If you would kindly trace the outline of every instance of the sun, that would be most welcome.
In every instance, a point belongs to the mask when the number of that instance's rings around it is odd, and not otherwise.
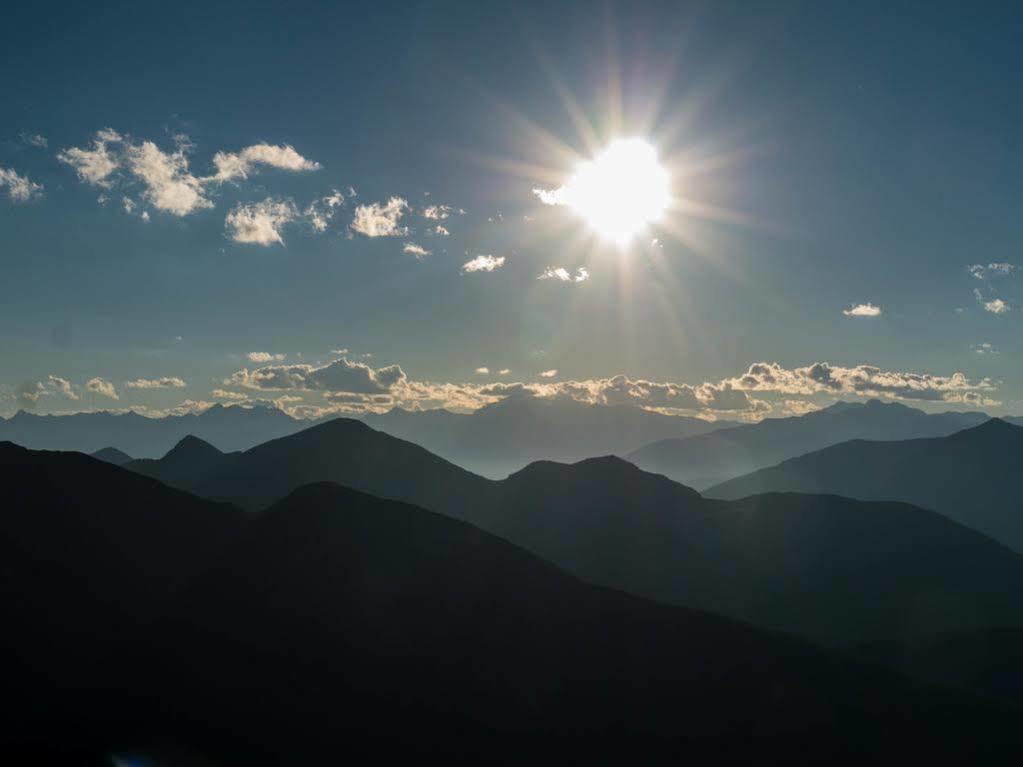
[[[603,239],[624,246],[659,220],[669,205],[671,194],[669,173],[660,163],[655,148],[642,138],[622,138],[613,141],[593,159],[580,164],[575,173],[564,186],[547,194],[558,196],[553,202],[566,205]]]

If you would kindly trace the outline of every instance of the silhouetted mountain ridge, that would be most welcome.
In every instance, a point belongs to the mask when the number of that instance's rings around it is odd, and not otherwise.
[[[612,457],[590,459],[571,465],[539,461],[499,482],[475,476],[414,445],[375,431],[361,423],[339,419],[237,454],[225,455],[184,478],[155,461],[128,465],[206,497],[234,501],[253,511],[275,502],[300,486],[319,481],[336,482],[364,492],[416,504],[475,525],[523,547],[589,581],[671,603],[702,608],[831,642],[887,639],[911,629],[929,632],[1000,625],[1023,625],[1023,607],[1015,594],[1023,584],[1023,559],[993,542],[936,514],[901,504],[864,503],[830,496],[769,495],[734,503],[705,499],[691,489]],[[940,604],[925,618],[914,615],[924,599]],[[951,607],[966,600],[968,611]]]
[[[1016,480],[1018,457],[1023,451],[1023,429],[1000,419],[990,419],[984,423],[945,437],[885,442],[859,440],[847,442],[785,461],[776,466],[729,481],[710,489],[707,494],[722,498],[735,498],[768,491],[826,492],[868,500],[901,500],[931,509],[986,534],[1019,551],[1023,551],[1023,519],[1019,512],[1019,496]]]
[[[72,450],[89,454],[110,446],[139,458],[153,458],[161,456],[186,435],[195,435],[225,450],[245,449],[273,438],[296,432],[307,427],[310,423],[295,419],[277,408],[262,406],[225,406],[217,404],[198,414],[171,415],[160,418],[145,417],[134,412],[114,413],[102,411],[60,415],[39,415],[19,411],[8,420],[0,419],[0,438],[33,449]]]
[[[853,439],[890,440],[945,436],[987,420],[987,414],[977,412],[928,414],[900,403],[872,400],[865,403],[839,402],[821,410],[789,418],[769,418],[762,421],[683,439],[671,439],[648,445],[627,455],[627,459],[647,470],[663,474],[701,489],[793,457]]]
[[[1,699],[20,729],[44,738],[82,738],[82,748],[146,754],[147,743],[172,744],[224,764],[322,763],[369,747],[377,757],[437,750],[493,752],[503,758],[540,753],[605,758],[614,752],[679,757],[702,749],[747,755],[771,748],[845,743],[864,751],[888,750],[908,737],[931,746],[983,754],[1014,737],[1017,711],[862,665],[798,641],[702,612],[664,606],[582,582],[512,544],[445,516],[326,483],[300,487],[266,511],[248,516],[76,453],[37,453],[6,444],[0,446],[0,478],[10,499],[1,546],[0,597],[16,623],[5,626],[0,664],[6,683]],[[7,667],[20,656],[48,670],[47,711],[61,710],[59,721],[23,703],[42,683]],[[343,424],[313,434],[372,436],[368,429]],[[585,475],[610,465],[599,459],[582,468]]]

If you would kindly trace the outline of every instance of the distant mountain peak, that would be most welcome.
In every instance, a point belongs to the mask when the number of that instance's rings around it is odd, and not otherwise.
[[[997,435],[1016,436],[1023,437],[1023,428],[1014,425],[998,417],[993,417],[976,426],[958,432],[949,438],[966,439],[979,437],[990,438]]]
[[[116,465],[121,466],[133,460],[131,456],[124,452],[112,446],[108,446],[92,453],[91,457]]]
[[[224,453],[211,444],[193,435],[187,435],[178,442],[164,457],[164,461],[197,460],[221,457]]]

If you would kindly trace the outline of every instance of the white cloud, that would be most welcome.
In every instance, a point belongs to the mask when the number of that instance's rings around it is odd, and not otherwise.
[[[152,142],[145,141],[140,145],[130,145],[127,151],[127,160],[132,173],[146,187],[142,195],[156,208],[180,217],[200,209],[213,208],[213,203],[205,197],[201,181],[189,172],[189,165],[186,153],[187,145],[182,145],[173,153],[164,152]]]
[[[225,217],[225,226],[232,240],[239,243],[257,244],[267,246],[277,243],[283,245],[284,241],[280,232],[281,228],[295,219],[297,212],[293,202],[268,198],[260,202],[236,205]]]
[[[489,375],[490,371],[488,367],[484,366],[476,368],[474,372],[479,375]]]
[[[405,199],[396,196],[390,198],[387,203],[373,203],[356,207],[351,229],[368,237],[397,236],[404,236],[408,231],[407,227],[400,226],[399,222],[408,205]]]
[[[842,310],[844,315],[850,317],[875,317],[880,316],[882,312],[881,308],[870,303],[862,303],[851,306],[849,309]]]
[[[57,155],[57,159],[73,167],[81,180],[93,186],[110,187],[110,177],[120,166],[120,159],[110,148],[110,144],[118,144],[122,142],[122,136],[110,128],[98,131],[90,149],[75,147],[61,150]]]
[[[289,145],[271,145],[262,143],[247,147],[238,152],[217,152],[212,159],[217,173],[208,179],[203,179],[221,183],[238,179],[246,179],[254,170],[254,166],[264,165],[283,170],[294,171],[308,171],[320,169],[319,163],[306,159]]]
[[[974,295],[978,303],[988,312],[995,314],[1002,314],[1008,312],[1011,308],[1002,298],[995,298],[988,301],[979,288],[974,290]]]
[[[448,218],[454,210],[451,206],[443,205],[435,205],[426,207],[423,211],[423,217],[427,219],[436,220],[443,220]]]
[[[1000,353],[991,343],[985,342],[973,346],[973,350],[979,355],[996,355]]]
[[[507,375],[511,373],[511,370],[507,368],[504,368],[498,371],[498,375],[503,376]]]
[[[210,396],[216,399],[221,399],[234,401],[250,399],[247,394],[220,389],[216,389],[210,392]]]
[[[113,384],[110,382],[98,377],[95,377],[86,382],[86,387],[88,391],[101,395],[118,401],[119,397]]]
[[[335,213],[335,209],[344,204],[344,197],[338,190],[334,190],[331,194],[313,202],[303,211],[303,215],[310,223],[315,231],[322,232],[326,230]]]
[[[292,171],[313,170],[321,166],[305,158],[288,145],[257,144],[247,147],[239,152],[217,152],[212,160],[216,170],[213,175],[200,177],[190,171],[188,155],[192,148],[187,136],[174,136],[176,147],[172,152],[163,151],[152,141],[137,142],[110,129],[98,131],[91,146],[64,149],[57,154],[59,160],[73,167],[81,181],[108,189],[118,180],[127,188],[140,183],[142,187],[141,196],[155,208],[179,216],[185,216],[202,209],[212,208],[214,204],[208,195],[209,187],[246,178],[260,165]],[[332,195],[313,203],[306,212],[314,228],[322,231],[333,214],[330,210],[343,202],[343,197],[336,190]],[[143,220],[149,220],[148,213],[143,213]],[[123,169],[125,173],[121,176],[115,172]],[[135,208],[132,200],[128,213]]]
[[[761,362],[751,365],[746,374],[723,381],[742,391],[770,392],[806,395],[823,393],[895,398],[926,401],[960,401],[952,398],[967,392],[987,392],[995,390],[994,384],[986,378],[973,382],[960,372],[945,376],[899,371],[886,371],[870,365],[860,365],[852,368],[832,365],[826,362],[818,362],[802,368],[788,369],[776,363]]]
[[[431,251],[428,250],[417,244],[410,242],[406,242],[403,247],[403,253],[413,255],[418,261],[425,257],[431,255]]]
[[[1019,269],[1017,265],[1005,262],[994,262],[986,265],[980,264],[974,264],[966,267],[972,276],[979,280],[985,280],[991,277],[1004,277],[1010,275]]]
[[[820,405],[810,401],[804,400],[794,400],[788,399],[784,401],[782,410],[783,414],[793,416],[800,416],[821,409]]]
[[[130,389],[142,389],[140,390],[167,388],[185,388],[186,382],[180,378],[176,377],[163,377],[158,379],[143,379],[141,378],[126,382],[125,386]]]
[[[492,255],[479,255],[467,262],[461,268],[462,273],[485,272],[491,272],[503,266],[505,262],[505,256],[496,257]]]
[[[273,354],[271,353],[258,351],[256,352],[249,352],[246,356],[249,361],[260,364],[275,361],[281,361],[285,359],[286,355],[282,353]]]
[[[78,401],[79,397],[74,391],[69,381],[54,375],[48,375],[48,385],[57,392],[69,399]]]
[[[407,378],[400,367],[396,365],[375,369],[363,363],[351,362],[345,358],[341,358],[321,367],[305,364],[264,366],[251,371],[247,369],[237,371],[224,381],[224,385],[267,390],[284,390],[289,389],[319,391],[336,391],[372,394],[386,392]]]
[[[43,186],[30,180],[27,176],[19,175],[15,170],[0,167],[0,190],[6,186],[9,199],[14,202],[26,202],[34,197],[41,196],[43,191]]]
[[[299,417],[316,417],[337,413],[381,412],[396,406],[417,410],[441,407],[466,413],[507,397],[536,397],[546,399],[564,399],[594,405],[624,405],[642,408],[668,415],[694,415],[711,420],[722,417],[752,422],[773,411],[783,415],[799,415],[820,407],[820,399],[847,396],[925,401],[983,407],[1001,404],[990,397],[996,388],[990,379],[970,380],[959,372],[944,376],[885,370],[867,365],[843,367],[821,362],[792,370],[775,363],[757,362],[739,377],[693,384],[669,381],[658,382],[618,375],[608,378],[576,380],[554,380],[557,370],[544,371],[539,381],[523,382],[481,380],[470,383],[418,381],[409,379],[398,365],[376,369],[344,359],[325,365],[273,365],[235,372],[224,385],[264,391],[320,392],[326,405],[304,401],[294,406],[278,395],[271,402]],[[261,402],[232,391],[217,388],[210,396],[246,404]],[[27,385],[23,402],[42,395]],[[753,394],[784,398],[774,404]]]
[[[449,236],[450,233],[448,229],[442,225],[438,224],[432,231],[434,235],[441,236]]]
[[[574,275],[566,269],[562,267],[548,267],[536,278],[539,280],[555,280],[570,283],[580,283],[586,281],[590,276],[588,271],[584,266],[577,269]]]

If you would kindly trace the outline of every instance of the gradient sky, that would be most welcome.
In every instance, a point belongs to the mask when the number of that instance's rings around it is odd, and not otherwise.
[[[43,4],[10,7],[0,30],[0,297],[0,414],[135,407],[154,414],[189,403],[275,399],[300,414],[404,405],[474,407],[524,383],[538,392],[739,419],[798,412],[840,397],[888,395],[931,410],[982,407],[994,413],[1021,413],[1021,254],[1023,9],[932,3],[504,3],[454,2],[354,4],[351,10],[328,3]],[[568,209],[544,205],[532,189],[559,187],[592,152],[618,136],[642,136],[657,148],[679,202],[660,225],[625,249],[599,242]],[[114,170],[103,178],[94,163],[98,132],[110,129],[120,138],[105,145]],[[406,201],[389,237],[382,209],[393,197]],[[482,254],[505,260],[491,271],[467,272],[463,266]],[[587,280],[538,279],[550,266]],[[864,303],[881,308],[878,317],[845,313]],[[219,178],[213,155],[228,152]]]

